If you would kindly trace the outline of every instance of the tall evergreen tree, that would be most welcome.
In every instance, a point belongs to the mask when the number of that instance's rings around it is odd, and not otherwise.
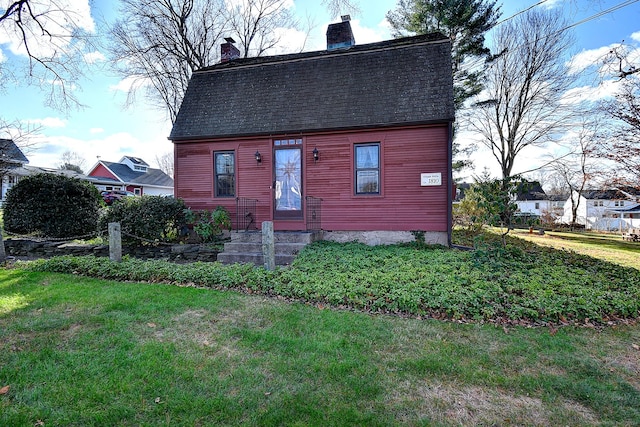
[[[452,62],[454,85],[454,99],[456,110],[460,109],[466,100],[479,93],[483,90],[482,80],[482,68],[473,71],[466,67],[464,62],[487,58],[490,54],[490,50],[484,46],[485,33],[495,25],[501,14],[500,8],[497,4],[497,0],[399,0],[396,9],[387,13],[387,19],[392,27],[394,36],[399,37],[414,34],[423,34],[438,31],[449,37],[452,43]],[[474,146],[462,147],[454,141],[453,148],[453,171],[459,171],[473,164],[469,158]]]
[[[483,89],[480,79],[482,71],[472,71],[464,67],[464,61],[487,57],[490,53],[489,49],[484,46],[485,33],[495,25],[501,14],[500,8],[497,4],[497,0],[399,0],[396,9],[387,13],[387,19],[393,28],[394,36],[398,37],[413,34],[423,34],[438,31],[450,38],[452,43],[452,60],[454,80],[454,91],[456,107],[460,108],[465,100],[479,93]]]

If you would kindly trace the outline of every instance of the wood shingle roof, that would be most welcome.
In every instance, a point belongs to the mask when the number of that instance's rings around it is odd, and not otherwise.
[[[358,45],[345,49],[256,58],[238,59],[204,69],[193,74],[169,138],[175,141],[202,138],[278,134],[449,122],[454,120],[453,90],[451,66],[450,40],[438,33],[362,45]]]

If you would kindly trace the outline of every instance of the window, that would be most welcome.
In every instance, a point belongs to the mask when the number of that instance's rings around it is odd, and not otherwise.
[[[356,194],[380,194],[380,143],[374,143],[372,144],[361,144],[355,145],[355,190]]]
[[[536,210],[540,209],[540,204],[539,202],[535,202],[535,208]]]
[[[601,200],[595,200],[594,202],[594,206],[598,207],[598,206],[602,207],[603,205],[603,201]]]
[[[621,201],[616,200],[614,203],[615,208],[616,207],[620,207],[624,206],[624,201],[620,200]]]
[[[235,197],[235,152],[214,152],[215,194],[216,197]]]
[[[141,194],[141,190],[140,188],[136,188],[134,189],[134,193],[136,196],[140,196]]]

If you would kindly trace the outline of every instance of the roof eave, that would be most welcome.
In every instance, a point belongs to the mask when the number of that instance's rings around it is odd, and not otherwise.
[[[279,135],[306,134],[329,133],[368,130],[378,130],[388,128],[415,127],[439,125],[448,125],[454,122],[456,118],[446,118],[444,119],[430,120],[415,122],[400,122],[388,123],[370,124],[355,126],[350,126],[335,128],[321,128],[297,129],[286,129],[252,133],[223,134],[213,135],[199,135],[177,136],[169,135],[168,140],[175,142],[181,142],[197,140],[207,140],[225,138],[240,139],[238,138],[261,137]]]

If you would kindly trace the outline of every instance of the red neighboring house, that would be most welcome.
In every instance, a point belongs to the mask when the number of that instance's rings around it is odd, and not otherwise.
[[[89,171],[87,175],[90,181],[100,190],[118,190],[129,191],[137,195],[173,195],[173,179],[167,175],[160,169],[152,168],[143,160],[139,158],[130,156],[123,156],[119,162],[98,161]]]
[[[273,221],[275,231],[324,229],[324,238],[338,241],[355,240],[377,243],[413,240],[412,231],[424,231],[428,242],[449,245],[451,241],[451,140],[454,112],[450,40],[438,33],[354,46],[350,23],[331,24],[327,32],[328,49],[323,51],[244,59],[229,57],[229,52],[237,52],[230,39],[222,47],[224,62],[193,73],[169,138],[174,144],[176,197],[182,198],[192,209],[212,209],[220,205],[230,210],[237,229],[260,228],[263,221]]]

